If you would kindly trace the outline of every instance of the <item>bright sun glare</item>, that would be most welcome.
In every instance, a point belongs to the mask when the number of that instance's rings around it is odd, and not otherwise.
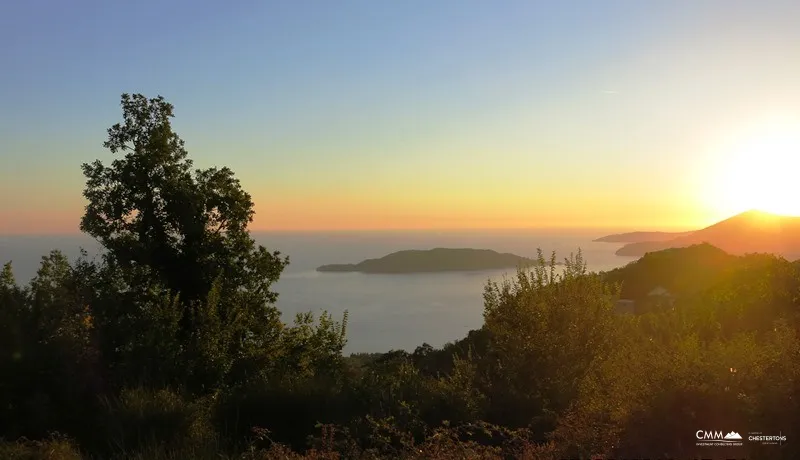
[[[726,211],[733,213],[754,209],[781,215],[800,215],[800,191],[797,187],[798,177],[800,173],[800,123],[783,121],[770,123],[765,127],[740,138],[720,161],[717,179],[713,192],[718,206]]]

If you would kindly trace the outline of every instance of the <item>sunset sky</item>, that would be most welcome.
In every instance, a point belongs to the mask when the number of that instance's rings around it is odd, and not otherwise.
[[[0,2],[0,233],[75,233],[83,209],[81,163],[115,158],[102,147],[107,128],[121,119],[120,93],[160,94],[176,106],[174,125],[198,167],[221,165],[232,167],[256,203],[255,230],[547,227],[587,227],[663,229],[700,227],[751,207],[767,207],[786,198],[778,184],[796,183],[800,104],[800,1],[465,1],[139,1],[135,2],[30,0]]]

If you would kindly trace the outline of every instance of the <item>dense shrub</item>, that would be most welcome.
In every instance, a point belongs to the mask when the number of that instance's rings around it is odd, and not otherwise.
[[[7,460],[81,460],[83,458],[73,443],[66,438],[56,435],[43,440],[32,440],[22,439],[15,442],[0,442],[0,458]]]

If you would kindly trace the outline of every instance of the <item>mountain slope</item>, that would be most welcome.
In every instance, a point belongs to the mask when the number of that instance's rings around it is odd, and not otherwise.
[[[615,254],[625,256],[641,256],[646,253],[671,248],[681,248],[697,244],[708,243],[731,254],[762,253],[772,253],[795,259],[800,253],[800,217],[779,216],[758,211],[747,211],[693,233],[666,241],[637,242],[626,245],[619,249]]]

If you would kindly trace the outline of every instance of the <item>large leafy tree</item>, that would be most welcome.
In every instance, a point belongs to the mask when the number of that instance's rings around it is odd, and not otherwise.
[[[104,146],[118,156],[108,167],[99,160],[81,166],[87,179],[84,195],[88,202],[80,229],[99,240],[105,248],[106,273],[116,273],[112,298],[100,303],[115,311],[113,318],[149,317],[142,324],[160,321],[152,315],[163,309],[143,308],[138,300],[165,295],[176,300],[154,301],[179,310],[177,335],[178,343],[195,345],[181,345],[181,352],[197,371],[212,364],[214,369],[228,369],[238,359],[263,361],[268,349],[278,342],[283,325],[274,304],[277,295],[271,288],[289,260],[256,244],[246,229],[254,216],[253,202],[229,168],[194,169],[182,139],[172,130],[173,106],[161,96],[151,99],[139,94],[122,94],[123,121],[110,127]],[[175,315],[164,310],[164,323],[174,321]]]
[[[107,166],[100,161],[82,165],[87,180],[84,195],[89,201],[80,228],[99,240],[122,267],[145,269],[185,301],[204,299],[218,275],[224,280],[223,292],[234,290],[246,291],[264,303],[272,303],[276,296],[268,289],[278,278],[287,261],[277,252],[271,253],[254,242],[246,230],[254,215],[253,202],[229,168],[194,170],[183,141],[172,129],[173,106],[161,97],[149,99],[140,94],[122,94],[123,122],[110,127],[104,147],[123,155]]]

